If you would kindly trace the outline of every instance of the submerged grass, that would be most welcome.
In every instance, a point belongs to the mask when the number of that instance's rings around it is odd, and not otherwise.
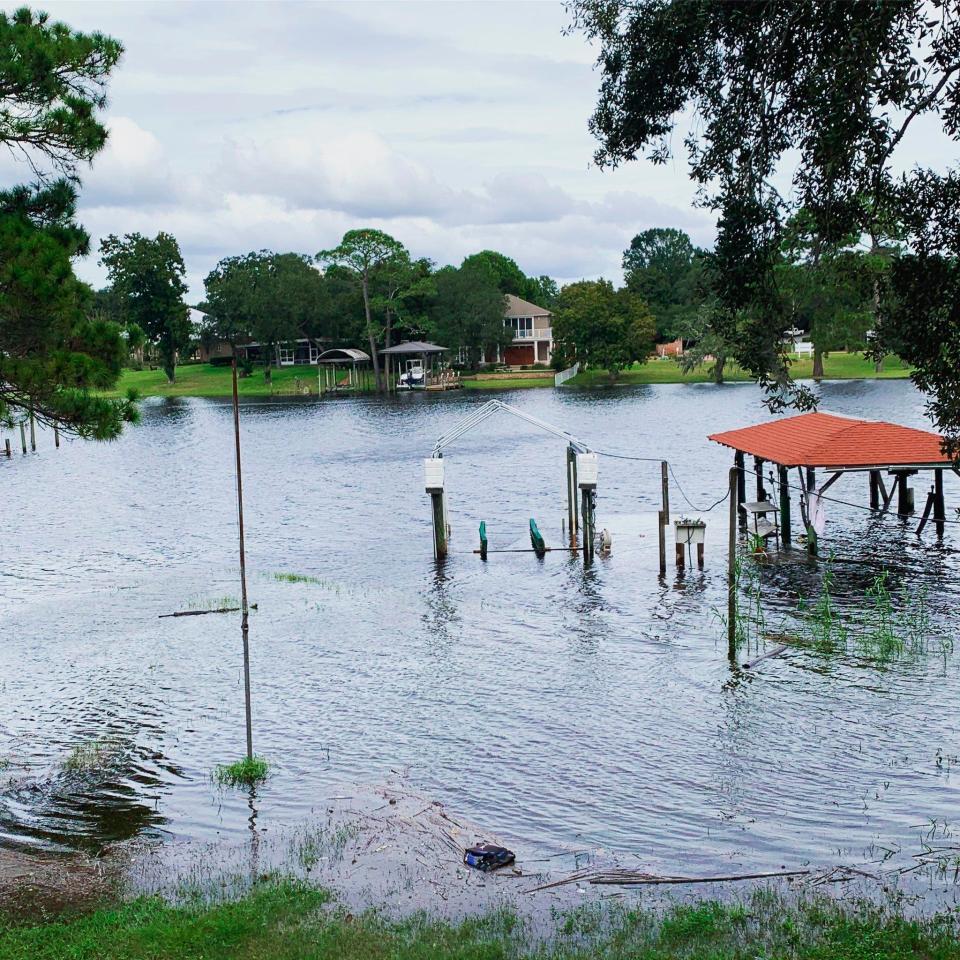
[[[100,740],[89,741],[75,745],[61,764],[61,770],[70,773],[84,773],[100,770],[111,764],[116,758],[119,750],[118,745],[108,740]]]
[[[268,778],[270,771],[269,763],[261,757],[255,755],[251,758],[246,758],[227,765],[218,765],[214,770],[212,776],[213,781],[221,786],[254,786],[264,781]]]
[[[325,583],[321,579],[313,576],[291,572],[278,572],[273,574],[274,579],[281,582],[294,583],[308,583],[316,585],[322,585]]]
[[[754,960],[761,958],[790,958],[794,960],[949,960],[960,957],[956,918],[947,913],[925,921],[908,919],[888,909],[866,905],[843,906],[827,899],[807,899],[791,905],[776,893],[760,891],[742,903],[730,904],[708,901],[675,906],[664,911],[595,904],[558,917],[554,934],[543,939],[533,937],[526,923],[504,910],[450,924],[420,916],[393,922],[370,912],[359,916],[322,908],[330,902],[329,894],[298,882],[277,881],[262,883],[237,901],[170,906],[158,898],[142,899],[78,919],[0,932],[0,960],[62,960],[225,960],[240,957],[268,960],[491,960],[583,960],[602,957],[611,960],[663,960],[680,957],[695,960]]]

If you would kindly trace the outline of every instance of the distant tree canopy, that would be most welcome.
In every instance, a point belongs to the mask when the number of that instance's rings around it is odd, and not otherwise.
[[[548,276],[529,277],[524,274],[515,260],[501,253],[490,250],[484,250],[465,258],[460,266],[484,271],[502,293],[514,295],[549,309],[556,300],[559,291],[556,282]]]
[[[75,220],[77,170],[101,149],[108,135],[96,112],[105,105],[105,85],[123,50],[118,42],[98,34],[82,34],[25,8],[12,14],[0,13],[0,145],[24,162],[34,183],[0,191],[0,418],[8,420],[32,410],[38,419],[85,437],[108,440],[120,433],[123,423],[137,417],[132,395],[125,400],[107,400],[94,392],[115,386],[127,350],[119,326],[93,313],[93,293],[73,272],[73,258],[87,254],[90,240]]]
[[[483,264],[468,258],[459,269],[448,265],[435,273],[436,295],[432,304],[428,326],[431,336],[452,349],[465,352],[468,366],[474,367],[483,359],[485,351],[507,346],[512,338],[512,331],[504,326],[504,294]]]
[[[912,379],[930,395],[929,410],[954,454],[960,454],[960,310],[957,260],[960,255],[960,171],[937,172],[920,165],[898,178],[894,174],[909,129],[921,116],[938,116],[946,136],[960,140],[960,9],[956,0],[905,0],[893,3],[758,0],[750,3],[697,0],[683,4],[654,0],[572,0],[573,24],[600,48],[601,93],[589,127],[600,142],[595,159],[602,166],[614,166],[643,155],[660,164],[670,158],[679,117],[695,113],[697,122],[682,139],[702,202],[717,212],[716,274],[717,326],[723,324],[740,364],[771,390],[770,405],[811,406],[813,395],[791,382],[782,334],[789,324],[777,273],[786,221],[799,210],[807,210],[817,242],[829,249],[842,248],[847,238],[865,236],[872,251],[891,238],[890,224],[902,225],[905,244],[878,290],[874,353],[895,352],[918,367]],[[788,163],[794,168],[788,191],[777,189]]]
[[[652,228],[634,237],[629,248],[624,252],[622,264],[627,287],[645,300],[656,320],[658,340],[672,340],[681,335],[684,326],[697,312],[700,300],[698,280],[702,272],[703,252],[694,247],[688,235],[681,230],[673,228]]]
[[[646,362],[653,348],[656,329],[654,319],[643,299],[626,288],[616,290],[608,280],[576,282],[563,287],[558,298],[553,319],[557,364],[563,366],[578,362],[584,366],[608,370],[611,379],[616,379],[619,371],[635,362]]]
[[[189,345],[191,333],[189,311],[183,299],[187,289],[184,280],[185,269],[178,243],[172,235],[160,231],[153,239],[137,233],[122,236],[108,235],[100,243],[101,264],[106,267],[108,278],[125,322],[137,324],[157,347],[164,370],[170,382],[174,381],[178,353]]]

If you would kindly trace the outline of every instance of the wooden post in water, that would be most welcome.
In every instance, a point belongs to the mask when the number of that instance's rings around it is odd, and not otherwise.
[[[58,427],[54,426],[54,431],[55,447],[58,449],[60,445],[60,438],[59,431]]]
[[[663,509],[658,512],[658,530],[659,552],[659,571],[661,576],[665,576],[666,572],[666,528],[664,518]]]
[[[36,443],[35,420],[33,409],[31,408],[29,412],[30,440],[31,446],[31,450],[35,452],[36,450]]]
[[[232,360],[232,391],[235,440],[235,454],[239,544],[239,554],[241,589],[241,625],[243,652],[244,684],[246,731],[246,753],[248,761],[253,759],[252,719],[249,644],[249,614],[246,578],[241,459],[237,370],[236,355]]]
[[[575,534],[576,495],[574,481],[573,465],[575,460],[575,451],[570,445],[566,449],[566,477],[568,508],[567,521],[571,540]]]
[[[447,534],[444,471],[444,464],[441,457],[432,457],[424,460],[425,480],[425,490],[431,496],[434,557],[438,560],[444,559],[447,554]],[[485,525],[481,526],[481,535],[485,536]]]
[[[729,519],[728,542],[728,607],[727,616],[728,638],[728,656],[732,664],[736,662],[736,636],[737,602],[736,566],[738,507],[737,501],[738,477],[740,473],[737,467],[732,467],[729,474]]]
[[[746,527],[747,521],[746,512],[740,513],[739,508],[742,504],[746,502],[746,491],[745,460],[743,452],[735,451],[734,464],[738,472],[738,477],[736,498],[737,502],[739,519],[741,526]]]
[[[11,443],[9,438],[5,438],[5,453],[8,458],[12,456]]]
[[[25,430],[25,425],[22,419],[19,423],[20,437],[21,441],[22,453],[25,454],[27,453],[26,437]]]
[[[870,508],[874,510],[878,510],[880,506],[880,472],[877,470],[871,470],[869,473],[869,482]]]
[[[945,505],[943,479],[943,469],[936,469],[934,472],[934,505],[933,512],[937,536],[942,538],[944,534],[945,524]]]
[[[790,513],[791,507],[788,471],[786,467],[778,465],[778,482],[779,488],[781,541],[784,547],[790,547],[792,538],[791,531],[791,518]]]
[[[572,461],[572,476],[573,498],[573,534],[575,537],[579,530],[578,500],[577,496],[578,484],[578,469],[577,464],[576,453],[574,450]]]
[[[756,493],[758,502],[766,500],[766,494],[763,481],[763,470],[764,460],[758,457],[754,457],[754,468],[756,476]]]
[[[668,462],[664,460],[661,463],[661,483],[662,501],[663,521],[664,525],[668,527],[670,523],[669,489],[668,470]]]

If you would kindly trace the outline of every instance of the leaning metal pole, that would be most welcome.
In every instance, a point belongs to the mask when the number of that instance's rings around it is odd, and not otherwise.
[[[236,481],[239,539],[239,559],[240,565],[243,659],[246,726],[246,751],[248,760],[253,760],[251,695],[250,674],[248,602],[245,568],[245,554],[242,485],[237,368],[236,355],[234,354],[232,364],[233,417],[234,423],[236,467]]]

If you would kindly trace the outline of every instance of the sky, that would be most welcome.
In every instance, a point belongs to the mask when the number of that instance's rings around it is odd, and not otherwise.
[[[636,233],[653,226],[680,226],[701,246],[713,243],[713,215],[695,208],[683,158],[662,168],[641,160],[611,173],[591,164],[596,144],[587,129],[600,78],[583,35],[563,35],[568,18],[560,2],[368,2],[338,3],[128,2],[50,2],[39,6],[77,29],[103,31],[124,43],[125,55],[109,86],[109,144],[83,176],[79,218],[92,236],[94,252],[105,234],[168,231],[178,239],[185,259],[191,304],[203,299],[203,278],[220,258],[262,248],[311,254],[336,245],[346,230],[368,225],[392,233],[416,256],[452,265],[480,249],[496,249],[514,258],[528,275],[548,274],[561,282],[603,276],[619,282],[622,252]],[[95,253],[77,265],[78,275],[100,287],[105,278]],[[27,180],[27,173],[4,163],[0,176]]]

